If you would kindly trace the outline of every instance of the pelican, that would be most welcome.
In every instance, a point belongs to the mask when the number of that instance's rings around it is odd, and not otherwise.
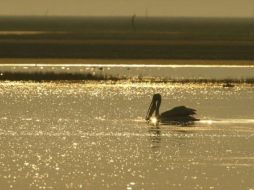
[[[159,94],[154,94],[146,116],[146,119],[147,121],[157,125],[160,121],[161,124],[175,124],[186,125],[193,124],[194,121],[198,121],[200,120],[192,116],[196,114],[196,110],[191,108],[188,108],[184,106],[179,106],[167,111],[160,114],[159,115],[159,110],[161,102],[161,95]],[[155,118],[153,117],[152,116],[155,111]]]

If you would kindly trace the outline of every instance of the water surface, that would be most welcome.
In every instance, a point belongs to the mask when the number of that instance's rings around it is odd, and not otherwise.
[[[254,155],[253,151],[254,135],[254,99],[254,90],[253,85],[239,84],[232,88],[224,88],[220,85],[209,84],[135,83],[124,82],[114,83],[81,82],[77,83],[64,82],[54,83],[14,82],[0,82],[0,89],[0,149],[0,186],[4,189],[144,189],[243,189],[250,190],[254,188]],[[145,123],[144,118],[153,93],[162,93],[162,101],[161,112],[178,105],[184,105],[195,108],[201,121],[192,126],[187,127],[175,126],[160,126],[156,128]]]

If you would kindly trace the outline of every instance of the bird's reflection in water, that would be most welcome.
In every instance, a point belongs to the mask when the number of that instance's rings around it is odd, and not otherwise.
[[[149,128],[149,131],[148,131],[150,135],[151,143],[152,141],[151,148],[160,148],[161,140],[161,129],[158,127],[157,126]]]

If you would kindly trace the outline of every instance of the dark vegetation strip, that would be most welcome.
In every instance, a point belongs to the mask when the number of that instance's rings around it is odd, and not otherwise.
[[[3,81],[50,81],[60,81],[64,80],[68,81],[69,80],[73,81],[88,80],[100,81],[103,80],[110,80],[114,81],[119,80],[119,78],[111,76],[95,75],[94,75],[90,73],[83,73],[85,74],[79,73],[65,73],[45,72],[1,72],[0,75],[0,80]]]
[[[173,79],[174,80],[169,80],[170,82],[175,83],[184,83],[182,84],[187,83],[214,83],[214,84],[216,83],[221,84],[219,83],[229,84],[233,83],[238,84],[243,83],[250,84],[254,84],[254,78],[247,78],[245,79],[181,79],[177,80]]]
[[[243,83],[250,84],[254,84],[254,78],[238,79],[172,79],[164,78],[142,77],[129,77],[131,78],[123,77],[117,77],[109,75],[104,75],[98,74],[94,75],[90,73],[66,73],[44,72],[0,72],[0,81],[33,81],[37,82],[50,81],[106,81],[104,82],[109,81],[116,82],[120,81],[137,82],[163,83],[168,83],[166,82],[175,83],[210,83],[217,84],[215,83],[221,84],[221,83],[225,84],[229,84],[233,83],[238,84]]]

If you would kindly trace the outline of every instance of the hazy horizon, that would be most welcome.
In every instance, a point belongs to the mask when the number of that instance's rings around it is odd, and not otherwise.
[[[38,15],[34,15],[30,14],[24,15],[20,14],[15,15],[5,14],[0,14],[0,18],[9,17],[13,17],[13,18],[17,17],[21,18],[22,17],[27,18],[31,17],[38,18],[79,18],[116,18],[114,19],[120,18],[118,19],[125,18],[129,18],[133,16],[134,15],[137,17],[135,18],[140,18],[163,19],[187,19],[185,20],[192,19],[216,19],[220,20],[225,19],[225,20],[240,19],[246,19],[248,20],[254,18],[254,16],[230,16],[226,17],[228,16],[170,16],[152,15],[147,16],[143,15],[138,15],[134,13],[135,14],[125,15]]]
[[[91,1],[89,0],[77,0],[74,2],[63,0],[55,0],[53,4],[50,0],[41,1],[23,0],[22,3],[17,0],[11,0],[13,1],[0,2],[0,15],[17,16],[27,16],[31,15],[42,16],[110,16],[127,16],[135,14],[138,16],[165,17],[254,17],[254,2],[250,0],[235,0],[231,1],[223,0],[216,0],[212,1],[204,0],[194,0],[186,2],[183,0],[174,0],[170,2],[163,0],[154,1],[150,0],[130,1],[127,2],[123,1],[110,0],[106,1],[96,0]]]

